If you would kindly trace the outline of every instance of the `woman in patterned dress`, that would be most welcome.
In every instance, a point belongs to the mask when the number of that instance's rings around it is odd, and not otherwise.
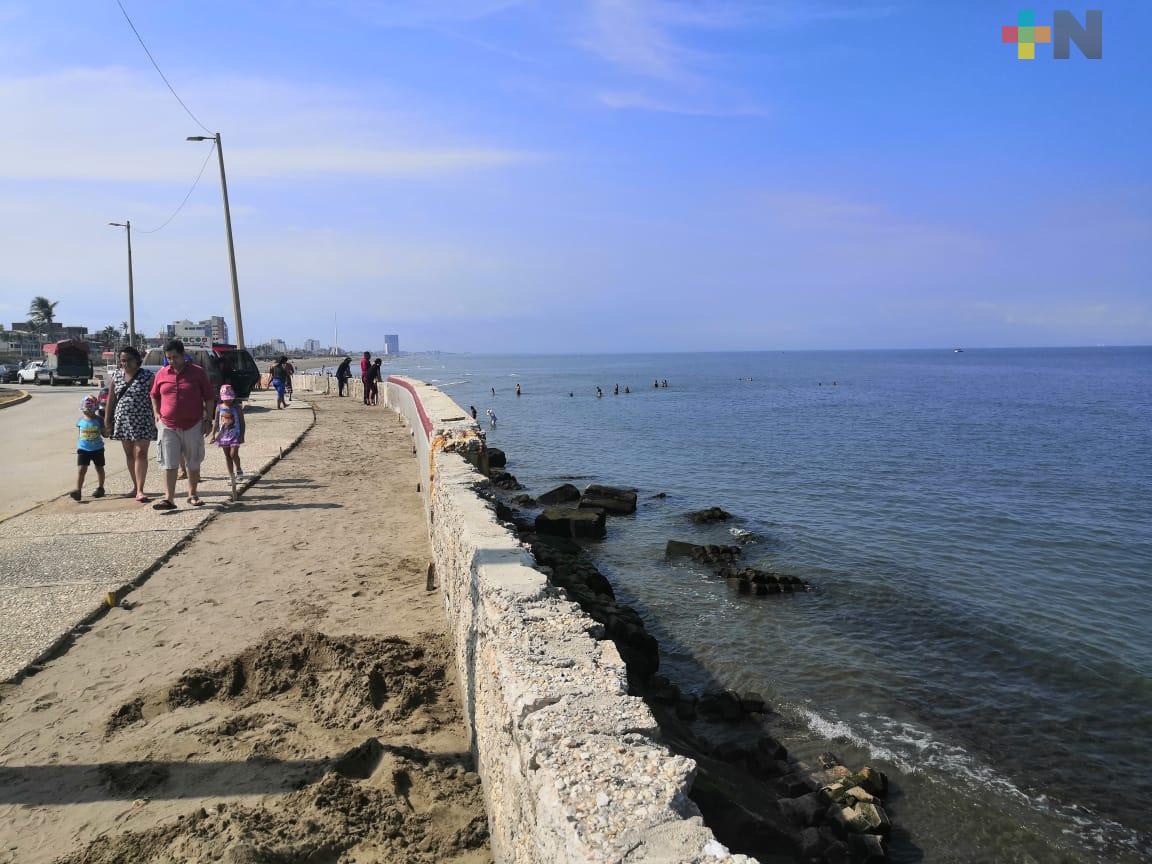
[[[126,495],[141,503],[149,502],[144,490],[148,469],[148,454],[151,442],[157,439],[157,429],[150,396],[154,375],[150,370],[141,368],[141,354],[132,346],[121,347],[118,357],[118,368],[111,373],[108,398],[105,411],[105,428],[110,430],[110,438],[122,441],[128,469],[134,489]]]

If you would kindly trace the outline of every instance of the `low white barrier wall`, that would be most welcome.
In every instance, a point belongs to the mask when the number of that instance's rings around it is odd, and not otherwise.
[[[485,464],[484,439],[477,423],[435,386],[391,375],[381,396],[412,428],[438,578],[453,640],[459,681],[478,771],[483,781],[494,859],[501,864],[584,864],[607,862],[638,864],[755,864],[755,859],[729,853],[705,825],[688,795],[696,765],[662,747],[654,717],[641,699],[627,695],[626,669],[612,641],[593,639],[600,626],[553,588],[514,534],[497,521],[493,507],[475,491],[489,481],[473,466]],[[319,376],[296,376],[295,388],[329,392]]]
[[[497,861],[536,864],[600,862],[751,862],[750,858],[730,854],[704,825],[687,794],[696,766],[661,747],[655,721],[643,700],[627,695],[626,669],[613,643],[592,638],[599,626],[553,588],[514,534],[497,522],[493,508],[474,491],[488,480],[472,466],[483,461],[484,438],[477,424],[445,394],[420,382],[394,376],[387,379],[386,400],[412,427],[420,462],[437,572],[452,633],[461,689],[488,808],[493,851]]]

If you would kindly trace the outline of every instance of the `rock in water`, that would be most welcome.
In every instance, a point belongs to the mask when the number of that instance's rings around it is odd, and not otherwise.
[[[518,481],[516,477],[510,473],[500,470],[490,472],[490,478],[493,486],[502,489],[512,491],[519,490],[524,488]]]
[[[732,514],[716,506],[702,510],[690,512],[687,515],[692,521],[698,524],[708,524],[722,521],[726,521],[732,517]]]
[[[741,549],[737,546],[709,544],[705,546],[674,540],[668,540],[666,547],[666,555],[670,557],[683,556],[691,557],[702,563],[709,564],[723,564],[733,561],[741,555]]]
[[[587,487],[580,502],[580,507],[596,507],[601,508],[611,514],[622,515],[635,513],[637,504],[637,494],[636,490],[597,485],[593,484]]]
[[[539,533],[572,538],[602,539],[606,533],[606,515],[604,510],[588,508],[583,509],[568,507],[548,507],[536,517],[535,528]]]
[[[505,452],[498,448],[488,447],[486,450],[489,468],[502,468],[506,467],[507,461]]]
[[[566,483],[537,497],[540,504],[547,506],[562,504],[579,501],[581,497],[579,489],[570,483]]]

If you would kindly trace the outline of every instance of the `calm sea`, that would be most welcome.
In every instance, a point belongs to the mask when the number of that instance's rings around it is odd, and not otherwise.
[[[775,725],[791,751],[802,758],[830,748],[850,764],[869,762],[890,772],[899,790],[891,801],[895,861],[1142,861],[1152,850],[1152,348],[1113,349],[743,353],[594,356],[445,356],[404,359],[388,368],[435,383],[462,405],[499,416],[489,442],[508,451],[509,469],[535,494],[566,480],[635,486],[643,502],[635,516],[611,519],[608,539],[591,550],[623,599],[637,607],[663,645],[664,671],[690,689],[720,685],[761,691],[780,713]],[[697,565],[664,559],[667,538],[730,543],[732,526],[755,533],[744,561],[806,578],[818,589],[802,597],[742,598]],[[737,514],[738,522],[704,529],[688,522],[684,512],[713,504]]]

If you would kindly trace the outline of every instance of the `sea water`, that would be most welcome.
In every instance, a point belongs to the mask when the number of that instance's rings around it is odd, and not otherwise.
[[[492,409],[499,420],[487,437],[509,454],[509,469],[535,494],[565,481],[633,486],[641,497],[636,516],[610,518],[608,538],[589,549],[622,601],[635,605],[662,646],[662,671],[690,690],[721,686],[762,692],[778,713],[769,720],[790,751],[802,759],[830,749],[850,765],[871,764],[889,772],[896,789],[889,801],[893,861],[1143,861],[1152,854],[1152,348],[1096,349],[758,353],[568,356],[426,356],[397,361],[387,369],[435,383],[465,408]],[[732,529],[753,532],[742,562],[800,576],[816,590],[797,596],[741,597],[699,564],[665,559],[665,541],[733,542]],[[714,504],[736,515],[732,522],[703,528],[683,514]]]

